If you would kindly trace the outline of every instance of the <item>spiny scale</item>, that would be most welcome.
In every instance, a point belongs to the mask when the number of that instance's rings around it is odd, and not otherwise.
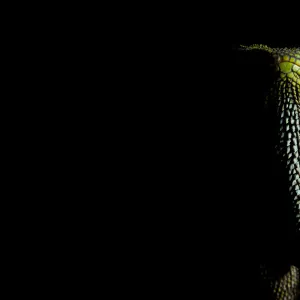
[[[276,146],[278,157],[282,164],[288,178],[289,189],[288,193],[291,200],[287,199],[287,201],[292,201],[293,205],[294,221],[294,234],[298,240],[300,237],[300,167],[299,163],[300,133],[300,48],[271,48],[265,45],[256,44],[249,46],[240,46],[245,50],[260,50],[265,51],[273,55],[279,75],[272,88],[266,102],[271,102],[276,104],[278,127],[278,140]],[[273,293],[274,299],[279,300],[287,299],[292,300],[297,300],[297,291],[300,287],[299,274],[299,270],[296,266],[290,265],[289,270],[278,279],[276,266],[269,267],[265,265],[261,265],[261,274],[263,278],[268,284]]]

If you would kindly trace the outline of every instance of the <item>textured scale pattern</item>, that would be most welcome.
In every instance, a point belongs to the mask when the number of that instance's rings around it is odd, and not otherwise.
[[[279,49],[270,47],[263,45],[256,44],[248,47],[242,46],[245,50],[262,50],[271,53],[275,60],[278,73],[278,77],[275,81],[267,99],[267,102],[275,103],[276,110],[277,134],[277,142],[276,144],[277,156],[288,179],[288,190],[287,194],[290,199],[286,199],[286,201],[291,201],[292,205],[291,224],[291,234],[297,241],[300,237],[300,167],[299,162],[300,138],[300,48],[294,48],[290,49],[286,48]],[[270,290],[273,295],[273,299],[280,300],[288,299],[293,300],[299,299],[299,290],[300,286],[299,275],[299,268],[289,263],[288,267],[283,273],[279,266],[273,265],[261,265],[261,274],[264,282],[268,285]]]
[[[277,93],[276,97],[278,100],[278,116],[280,116],[280,123],[278,148],[278,155],[280,155],[281,159],[285,166],[289,175],[289,191],[293,201],[294,212],[296,217],[295,223],[296,232],[299,232],[299,225],[300,218],[299,214],[300,196],[300,169],[299,162],[300,128],[299,123],[300,107],[299,103],[300,95],[300,88],[292,84],[293,82],[289,77],[285,80],[279,80],[277,84],[278,86],[276,89]]]
[[[269,270],[265,265],[261,265],[261,274],[263,278],[269,285],[272,290],[273,293],[275,298],[273,299],[288,299],[290,300],[297,299],[298,294],[299,276],[299,269],[294,266],[290,266],[289,270],[279,279],[273,274],[275,273]]]

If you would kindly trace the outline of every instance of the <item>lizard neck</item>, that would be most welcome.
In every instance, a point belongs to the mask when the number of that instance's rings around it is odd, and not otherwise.
[[[285,169],[285,173],[288,177],[289,193],[293,203],[293,207],[296,225],[296,230],[299,234],[300,216],[300,167],[299,163],[300,141],[300,123],[299,87],[295,86],[292,81],[293,80],[280,80],[276,83],[277,97],[276,95],[277,109],[277,119],[279,122],[278,127],[277,148],[278,154],[282,164]]]

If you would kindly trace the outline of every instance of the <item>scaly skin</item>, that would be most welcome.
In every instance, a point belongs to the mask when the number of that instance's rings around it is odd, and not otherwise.
[[[299,240],[300,230],[300,168],[299,163],[300,139],[300,48],[271,48],[265,45],[255,44],[251,46],[241,46],[245,50],[261,50],[272,54],[275,59],[277,70],[279,75],[270,92],[267,100],[276,108],[277,136],[276,146],[277,152],[277,158],[287,179],[288,185],[287,197],[286,201],[291,201],[291,205],[292,209],[290,221],[292,225],[290,234],[295,242]],[[274,299],[279,300],[287,299],[292,300],[298,299],[300,283],[299,278],[299,266],[293,265],[292,259],[287,258],[287,266],[285,269],[274,263],[261,265],[261,273],[263,281],[268,287]],[[290,243],[289,247],[296,247]]]

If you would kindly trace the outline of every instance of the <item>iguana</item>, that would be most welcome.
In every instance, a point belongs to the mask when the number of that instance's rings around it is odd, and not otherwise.
[[[274,148],[276,148],[276,159],[282,173],[283,183],[286,190],[286,198],[282,201],[289,201],[288,229],[288,235],[285,241],[280,240],[279,242],[287,242],[287,247],[291,248],[291,256],[284,259],[272,260],[265,262],[261,262],[260,278],[263,284],[270,294],[272,299],[281,300],[286,299],[295,300],[300,298],[299,293],[300,284],[299,275],[299,260],[300,254],[295,251],[299,247],[300,231],[300,168],[299,164],[300,138],[300,48],[272,48],[265,45],[258,44],[254,44],[250,46],[240,46],[244,50],[258,50],[267,52],[274,57],[277,71],[277,76],[267,96],[266,101],[269,108],[274,114],[276,135]]]

